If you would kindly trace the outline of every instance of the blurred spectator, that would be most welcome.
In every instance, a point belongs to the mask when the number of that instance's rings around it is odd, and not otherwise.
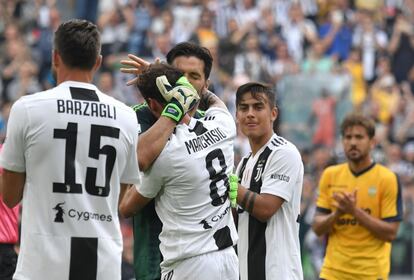
[[[324,22],[320,25],[319,30],[319,35],[321,39],[326,50],[326,54],[332,56],[336,60],[342,61],[347,59],[350,50],[352,45],[352,30],[350,25],[345,22],[345,18],[343,13],[340,9],[335,9],[330,11],[326,17]]]
[[[357,9],[364,9],[372,11],[380,11],[383,0],[372,0],[368,1],[364,0],[355,0],[355,5]]]
[[[18,74],[13,81],[9,84],[9,93],[8,95],[9,101],[13,102],[25,95],[27,95],[42,91],[42,88],[37,78],[37,73],[38,71],[36,66],[33,61],[29,60],[25,60],[19,67]]]
[[[36,45],[36,51],[40,56],[36,57],[39,67],[39,80],[45,88],[48,81],[51,71],[52,55],[53,39],[54,33],[60,24],[61,23],[60,12],[56,8],[52,7],[51,8],[44,6],[43,11],[44,14],[40,13],[38,18],[39,28],[39,34],[38,39]]]
[[[166,56],[168,52],[172,47],[170,37],[168,33],[158,33],[160,34],[155,34],[153,37],[154,43],[149,54],[153,59],[158,58],[161,60],[165,60]]]
[[[198,25],[200,17],[202,11],[202,7],[198,5],[195,0],[176,0],[177,4],[172,6],[172,11],[174,18],[174,29],[179,30],[179,33],[177,32],[174,37],[171,38],[173,45],[184,41],[188,41],[191,35]]]
[[[4,26],[4,31],[0,36],[0,58],[4,58],[7,54],[7,44],[11,42],[17,41],[21,41],[22,39],[21,33],[17,22],[11,22]]]
[[[413,165],[414,165],[414,140],[412,140],[408,142],[403,146],[403,151],[404,159]]]
[[[332,70],[335,63],[333,59],[328,56],[324,56],[325,49],[323,43],[319,41],[315,41],[312,45],[308,51],[307,55],[303,62],[301,66],[302,72],[307,74],[318,73],[328,73]]]
[[[361,49],[363,69],[364,73],[364,79],[368,82],[373,82],[375,78],[375,74],[376,60],[379,54],[381,54],[385,49],[388,43],[387,35],[384,31],[380,29],[375,26],[373,17],[373,13],[367,10],[361,10],[359,13],[359,23],[355,28],[353,39],[353,45]]]
[[[215,11],[215,23],[217,34],[221,39],[227,38],[231,32],[229,21],[234,20],[237,27],[239,24],[238,19],[242,17],[242,15],[239,15],[236,6],[236,0],[229,0],[227,1],[217,1],[217,5]]]
[[[305,18],[302,11],[301,7],[299,3],[294,3],[290,6],[289,13],[289,19],[282,26],[282,35],[286,42],[290,53],[295,60],[298,64],[304,56],[304,51],[308,45],[316,41],[318,37],[315,24],[311,21]]]
[[[249,31],[255,27],[251,24],[246,25],[242,27],[239,27],[235,19],[229,19],[228,24],[228,36],[219,40],[218,50],[220,58],[218,62],[221,69],[224,73],[230,76],[234,74],[235,63],[236,55],[242,51],[241,43],[244,38]]]
[[[7,127],[10,111],[12,104],[12,103],[4,100],[0,107],[1,108],[0,121],[0,144],[3,144],[6,137]]]
[[[243,16],[241,16],[238,20],[241,27],[247,24],[256,23],[259,21],[260,17],[260,12],[259,8],[256,4],[257,0],[238,0],[236,6],[238,13]]]
[[[414,113],[414,97],[409,90],[407,92],[407,84],[403,84],[401,87],[402,95],[399,101],[398,107],[391,121],[390,125],[389,136],[391,141],[399,143],[400,145],[406,142],[410,138],[414,138],[414,127],[410,129]]]
[[[118,57],[120,53],[127,51],[128,39],[129,33],[134,24],[134,20],[131,8],[127,6],[121,6],[116,3],[114,7],[110,7],[106,10],[101,10],[97,24],[101,32],[101,40],[102,46],[101,53],[103,57],[102,67],[105,69],[112,69],[114,63],[119,61]]]
[[[200,20],[198,26],[190,38],[190,41],[193,41],[198,44],[202,46],[214,45],[218,44],[218,37],[215,31],[214,32],[213,21],[213,15],[211,11],[207,9],[203,9],[201,13]]]
[[[336,119],[335,114],[336,102],[336,98],[331,95],[327,89],[322,89],[321,93],[320,98],[315,99],[312,105],[311,121],[314,125],[312,141],[312,145],[322,145],[331,148],[334,146],[335,142]]]
[[[258,25],[258,32],[259,42],[260,48],[264,55],[266,55],[270,60],[274,60],[276,57],[276,49],[278,44],[282,41],[281,34],[281,26],[277,24],[271,11],[267,10],[262,10],[261,18],[262,18]]]
[[[268,82],[270,78],[266,68],[267,64],[267,59],[262,55],[259,47],[259,43],[257,35],[251,31],[248,35],[245,41],[244,47],[244,51],[236,56],[235,61],[235,68],[234,75],[247,75],[251,80]]]
[[[121,91],[116,90],[114,86],[114,81],[113,74],[109,71],[104,71],[102,72],[101,72],[98,78],[98,81],[97,86],[100,90],[106,94],[115,98],[123,102],[127,101],[126,100]]]
[[[146,48],[148,48],[146,40],[149,38],[147,33],[152,23],[152,18],[155,14],[154,9],[155,9],[151,1],[145,0],[143,1],[132,1],[131,5],[128,9],[128,15],[131,16],[131,22],[127,24],[131,24],[128,42],[128,52],[138,55],[143,55]]]
[[[85,19],[94,23],[96,23],[97,17],[98,4],[99,0],[86,0],[88,1],[82,0],[76,0],[75,3],[75,16],[76,18]]]
[[[378,61],[378,77],[372,86],[371,91],[371,102],[378,104],[378,112],[377,119],[382,123],[388,125],[396,112],[397,111],[400,97],[400,92],[397,84],[394,77],[391,72],[390,61],[388,57],[381,57]]]
[[[24,61],[31,59],[30,50],[23,40],[12,40],[7,42],[6,43],[6,55],[3,59],[3,63],[1,63],[2,67],[0,67],[1,71],[1,76],[3,87],[2,93],[1,95],[2,99],[7,101],[11,96],[10,89],[9,87],[12,81],[17,78],[19,70]]]
[[[414,28],[412,19],[405,15],[404,12],[398,12],[396,18],[394,27],[388,48],[388,50],[392,57],[392,71],[398,83],[407,79],[407,75],[409,71],[414,65]]]
[[[354,11],[351,7],[351,3],[349,3],[354,1],[346,0],[336,0],[331,2],[335,3],[334,4],[334,7],[331,9],[335,9],[341,12],[343,16],[344,20],[344,24],[351,26],[354,24],[355,20],[355,9]]]
[[[277,60],[269,62],[268,70],[271,77],[271,82],[277,82],[285,76],[299,73],[300,67],[295,61],[291,55],[289,54],[287,45],[285,42],[281,42],[276,46],[276,50]]]
[[[400,181],[403,185],[403,188],[407,184],[411,182],[414,177],[414,165],[404,160],[402,152],[402,147],[397,144],[392,144],[387,147],[386,151],[387,157],[387,167],[389,168],[399,176]]]
[[[360,111],[363,103],[366,99],[366,86],[363,74],[363,68],[361,60],[361,54],[360,49],[356,48],[352,48],[350,52],[348,59],[343,62],[343,66],[351,77],[352,84],[351,87],[351,99],[354,110]]]

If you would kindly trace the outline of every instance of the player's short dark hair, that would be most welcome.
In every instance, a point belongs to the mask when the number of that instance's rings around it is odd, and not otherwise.
[[[257,99],[259,94],[263,94],[268,97],[269,105],[272,108],[276,106],[275,96],[276,94],[275,92],[270,85],[258,82],[250,82],[245,84],[244,84],[239,87],[236,92],[236,106],[238,106],[239,105],[242,98],[246,93],[251,93],[253,98]]]
[[[137,86],[142,95],[144,99],[151,98],[157,100],[161,104],[166,104],[166,102],[159,91],[156,82],[156,78],[160,76],[165,75],[172,86],[175,86],[177,80],[185,74],[183,72],[172,66],[164,63],[158,64],[152,64],[138,76]]]
[[[203,61],[204,63],[204,67],[203,71],[206,79],[208,79],[210,75],[213,61],[210,51],[206,48],[190,42],[182,42],[173,47],[167,54],[166,58],[169,65],[171,65],[175,58],[182,56],[189,57],[193,56]]]
[[[364,127],[368,135],[371,140],[375,135],[375,125],[374,121],[370,118],[363,115],[359,113],[349,113],[344,119],[341,124],[340,130],[341,132],[342,137],[344,136],[347,129],[354,126],[360,126]]]
[[[63,61],[63,63],[69,67],[85,70],[89,70],[93,68],[100,53],[101,47],[100,34],[96,25],[86,20],[76,19],[71,19],[61,24],[55,32],[54,43],[54,48],[59,54]]]

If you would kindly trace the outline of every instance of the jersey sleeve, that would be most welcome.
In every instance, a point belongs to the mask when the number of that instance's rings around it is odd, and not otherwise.
[[[163,184],[163,176],[160,164],[161,160],[162,161],[168,160],[161,154],[157,159],[147,171],[143,173],[142,180],[141,184],[136,186],[136,190],[143,196],[148,198],[152,198],[156,197],[161,188]]]
[[[303,164],[299,152],[293,149],[279,149],[269,158],[270,162],[267,163],[265,168],[261,190],[260,192],[274,195],[280,197],[289,203],[294,195],[295,189],[298,185],[298,181],[302,181],[301,176],[303,177]]]
[[[330,173],[329,168],[324,170],[319,181],[318,192],[317,203],[316,201],[317,210],[324,213],[329,213],[332,211],[331,206],[331,197],[329,196],[328,187],[330,183]]]
[[[130,136],[132,140],[129,146],[128,156],[126,160],[127,161],[125,167],[125,168],[120,179],[120,182],[126,184],[138,184],[142,181],[141,180],[139,172],[138,160],[137,155],[138,135],[136,132],[136,121],[135,118],[133,122],[131,119],[131,130]]]
[[[0,165],[5,169],[16,172],[24,173],[26,169],[25,166],[25,145],[28,123],[28,119],[27,112],[25,108],[24,102],[20,99],[14,103],[11,109],[9,118],[8,123],[5,143],[0,158]]]
[[[205,116],[204,118],[206,121],[213,120],[217,121],[220,125],[220,128],[226,131],[228,133],[225,133],[231,136],[229,137],[235,137],[237,132],[235,123],[234,119],[228,110],[218,107],[211,107],[205,112]]]
[[[381,212],[381,218],[386,221],[392,222],[397,221],[402,221],[402,201],[401,186],[397,176],[392,172],[391,176],[387,176],[382,183]]]

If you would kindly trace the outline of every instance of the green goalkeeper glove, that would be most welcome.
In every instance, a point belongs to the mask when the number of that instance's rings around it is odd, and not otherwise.
[[[230,187],[229,194],[229,198],[231,203],[231,207],[235,208],[237,205],[237,200],[238,182],[238,176],[234,174],[230,174],[229,179]]]
[[[184,116],[184,115],[194,107],[200,99],[199,95],[193,86],[188,82],[187,78],[183,76],[176,82],[176,86],[172,87],[165,75],[156,78],[156,84],[159,90],[163,97],[168,103],[163,110],[162,115],[170,118],[179,123]]]

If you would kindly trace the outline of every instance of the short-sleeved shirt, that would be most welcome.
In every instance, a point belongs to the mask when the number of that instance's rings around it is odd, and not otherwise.
[[[122,239],[118,216],[118,203],[121,183],[130,184],[140,184],[136,151],[138,131],[136,116],[133,110],[124,104],[101,92],[92,84],[71,81],[67,81],[49,90],[20,98],[12,107],[8,124],[7,136],[1,157],[0,164],[4,169],[26,174],[26,181],[23,195],[22,230],[21,247],[14,279],[83,279],[87,274],[90,279],[121,279]]]
[[[135,276],[137,280],[155,280],[160,279],[161,275],[160,270],[160,265],[162,258],[159,247],[160,244],[159,237],[162,228],[162,224],[155,210],[155,203],[152,199],[146,206],[133,217],[134,235],[134,264]],[[132,107],[136,113],[140,127],[140,133],[143,133],[149,129],[157,120],[150,110],[146,102]],[[193,118],[199,119],[204,116],[204,111],[197,111]]]
[[[329,235],[325,258],[320,276],[327,279],[367,279],[387,279],[390,268],[390,261],[391,243],[383,241],[377,238],[367,229],[358,223],[355,217],[349,214],[344,214],[337,221]],[[360,173],[352,173],[347,162],[327,168],[322,174],[319,185],[319,195],[317,201],[317,210],[323,213],[329,213],[336,210],[333,205],[333,192],[352,192],[357,189],[357,207],[361,208],[373,217],[391,222],[402,220],[402,210],[401,189],[396,175],[387,168],[379,164],[374,163]]]
[[[157,213],[162,223],[162,231],[159,237],[161,242],[160,248],[163,258],[160,269],[164,272],[173,269],[183,259],[226,248],[235,245],[237,237],[228,197],[228,176],[232,170],[234,162],[233,141],[236,135],[236,130],[233,118],[227,110],[214,107],[207,110],[203,119],[199,120],[192,118],[189,124],[179,124],[167,144],[150,169],[144,173],[142,185],[137,186],[137,191],[144,196],[150,198],[155,198],[155,205]]]
[[[289,279],[303,279],[299,239],[299,224],[300,206],[304,169],[300,154],[296,147],[290,142],[274,133],[270,140],[255,154],[244,158],[239,164],[237,171],[241,185],[256,193],[273,195],[282,198],[284,201],[279,210],[266,222],[261,222],[242,209],[238,208],[238,227],[239,241],[237,246],[240,266],[240,280]]]
[[[20,206],[18,205],[11,209],[7,207],[3,201],[2,195],[0,193],[0,244],[13,244],[17,243],[19,235],[18,230],[18,220],[19,210]],[[3,168],[0,167],[0,176],[3,172]],[[2,148],[2,146],[0,143],[0,153]]]

